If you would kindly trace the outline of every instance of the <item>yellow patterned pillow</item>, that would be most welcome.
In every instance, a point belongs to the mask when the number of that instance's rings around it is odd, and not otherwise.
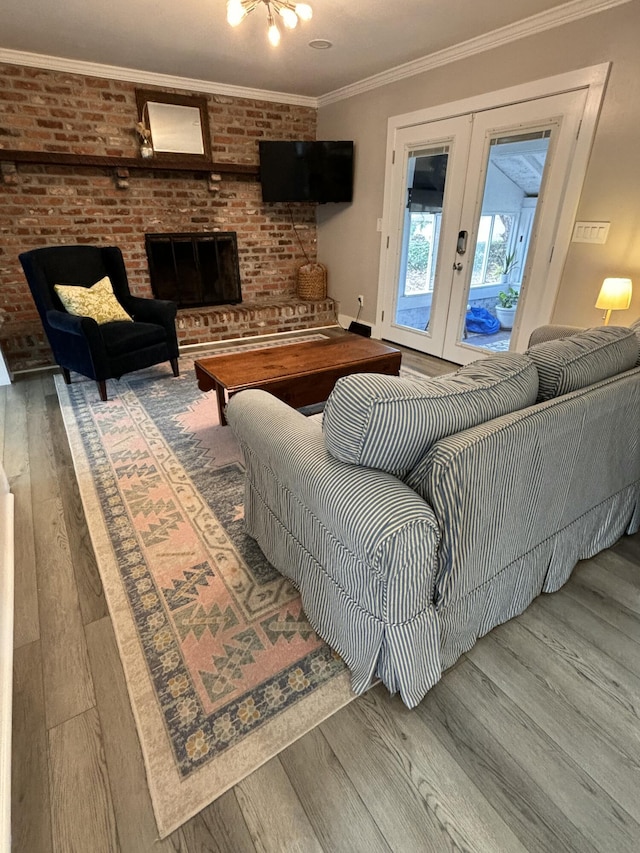
[[[90,317],[100,324],[118,320],[125,321],[132,321],[132,319],[118,302],[114,294],[109,277],[106,276],[90,287],[55,284],[55,290],[67,311],[73,315]]]

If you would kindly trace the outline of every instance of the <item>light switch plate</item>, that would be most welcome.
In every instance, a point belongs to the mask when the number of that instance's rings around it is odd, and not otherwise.
[[[572,239],[573,242],[600,244],[606,243],[610,226],[610,222],[589,222],[584,221],[575,223]]]

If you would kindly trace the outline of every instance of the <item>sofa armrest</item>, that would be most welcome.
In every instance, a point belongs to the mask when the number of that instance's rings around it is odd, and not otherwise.
[[[174,323],[177,315],[177,304],[169,300],[164,300],[130,296],[126,301],[125,307],[137,321],[153,323],[160,325],[170,325]]]
[[[176,326],[177,304],[170,300],[151,299],[151,298],[129,296],[126,300],[122,300],[122,304],[135,320],[141,322],[153,323],[161,326],[165,329],[169,358],[179,358],[179,351]]]
[[[107,363],[107,355],[99,324],[92,318],[84,316],[73,315],[64,311],[54,309],[48,311],[46,317],[51,328],[63,333],[75,336],[81,340],[73,346],[82,344],[88,346],[94,364],[103,365]]]
[[[553,340],[564,338],[580,332],[584,331],[584,327],[565,325],[558,325],[551,324],[541,326],[533,330],[528,343],[528,347],[541,343]]]
[[[95,320],[56,309],[52,309],[47,312],[46,318],[51,327],[61,332],[81,336],[85,336],[87,332],[95,327],[96,332],[98,325]]]
[[[227,418],[244,451],[248,467],[253,456],[278,479],[280,485],[294,495],[337,540],[372,569],[386,583],[391,583],[395,572],[409,571],[414,555],[422,573],[434,568],[440,529],[431,507],[412,489],[391,474],[338,460],[327,451],[319,420],[311,419],[264,391],[248,390],[233,396],[227,407]],[[420,539],[420,545],[412,555],[409,550],[401,560],[397,551],[415,539]]]
[[[328,452],[318,418],[308,418],[264,391],[248,390],[233,396],[227,408],[228,419],[244,450],[246,468],[245,523],[272,565],[293,582],[300,592],[304,610],[315,631],[339,654],[350,669],[353,689],[358,694],[367,689],[376,673],[392,692],[399,691],[409,708],[417,704],[441,675],[439,618],[433,601],[441,531],[431,508],[417,493],[390,473],[338,460]]]

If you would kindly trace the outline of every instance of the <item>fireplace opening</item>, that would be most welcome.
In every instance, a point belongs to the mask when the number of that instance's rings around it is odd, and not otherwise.
[[[175,233],[145,234],[145,241],[152,292],[156,298],[173,300],[181,309],[226,304],[236,304],[242,302],[236,232],[213,232],[209,233]]]

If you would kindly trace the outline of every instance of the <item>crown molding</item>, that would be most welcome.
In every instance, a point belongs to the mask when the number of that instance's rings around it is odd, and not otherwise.
[[[319,108],[351,97],[428,71],[472,56],[503,45],[607,10],[630,2],[630,0],[570,0],[570,2],[450,47],[415,60],[408,62],[321,96],[317,99]]]
[[[176,89],[255,100],[309,107],[315,109],[428,71],[503,45],[607,10],[630,2],[630,0],[570,0],[570,2],[421,58],[408,62],[320,96],[316,98],[288,93],[249,88],[203,80],[179,77],[140,70],[0,48],[0,62],[82,75]]]
[[[222,95],[238,98],[317,108],[318,98],[279,92],[249,88],[203,80],[179,77],[134,69],[0,48],[0,62],[62,72],[175,89]]]

